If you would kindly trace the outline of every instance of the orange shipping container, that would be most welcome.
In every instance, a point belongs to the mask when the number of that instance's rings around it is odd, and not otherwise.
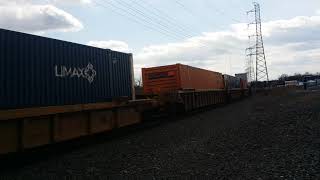
[[[222,74],[217,72],[202,69],[194,67],[181,64],[177,64],[173,65],[163,66],[148,68],[142,68],[143,88],[145,94],[158,94],[162,93],[175,91],[180,90],[194,89],[195,90],[203,90],[224,89],[224,82]]]

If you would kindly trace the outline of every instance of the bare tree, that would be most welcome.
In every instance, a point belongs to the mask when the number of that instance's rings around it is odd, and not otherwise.
[[[141,77],[137,79],[135,79],[135,87],[142,87],[142,78]]]
[[[288,77],[288,75],[286,74],[282,74],[279,78],[279,80],[285,81]]]

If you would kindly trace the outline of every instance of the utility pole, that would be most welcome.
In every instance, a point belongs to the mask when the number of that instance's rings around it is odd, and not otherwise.
[[[254,21],[248,24],[248,28],[249,30],[250,26],[255,25],[255,34],[251,35],[249,35],[249,46],[246,50],[246,55],[249,57],[246,64],[247,66],[247,70],[249,81],[257,81],[255,82],[262,81],[269,81],[269,78],[267,66],[265,54],[264,47],[262,32],[261,18],[260,13],[260,5],[254,1],[253,6],[254,4],[254,9],[247,12],[248,17],[250,13],[254,13],[255,19]],[[251,39],[254,38],[255,42],[252,46],[251,44]],[[255,56],[255,63],[253,63],[253,60]]]

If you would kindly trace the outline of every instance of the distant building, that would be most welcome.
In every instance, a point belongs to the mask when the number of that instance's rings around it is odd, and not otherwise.
[[[235,76],[242,79],[243,80],[248,81],[247,73],[238,73],[240,74],[235,74]]]

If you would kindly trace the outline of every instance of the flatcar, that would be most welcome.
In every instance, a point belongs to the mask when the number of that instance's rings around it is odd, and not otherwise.
[[[230,100],[235,99],[235,94],[242,98],[247,90],[245,81],[240,78],[240,82],[236,82],[240,88],[233,88],[230,82],[220,73],[180,64],[142,69],[143,85],[143,96],[147,98],[137,100],[134,85],[132,54],[119,52],[53,39],[12,31],[0,29],[0,81],[2,85],[0,89],[0,155],[22,152],[29,149],[75,139],[94,134],[110,131],[114,129],[141,123],[145,112],[156,109],[163,109],[173,113],[190,111],[204,107],[226,103]]]
[[[0,154],[5,154],[13,152],[20,152],[32,148],[64,141],[107,131],[141,122],[141,112],[145,108],[152,107],[155,103],[151,100],[135,100],[132,53],[130,54],[63,41],[18,32],[0,29],[0,80],[1,84],[0,93]]]
[[[228,75],[222,75],[221,73],[198,68],[181,64],[173,64],[175,65],[159,66],[160,67],[143,68],[142,70],[143,90],[146,95],[150,95],[157,96],[162,105],[166,107],[180,110],[183,111],[190,111],[209,106],[223,104],[231,100],[239,99],[247,95],[248,90],[246,80]]]

